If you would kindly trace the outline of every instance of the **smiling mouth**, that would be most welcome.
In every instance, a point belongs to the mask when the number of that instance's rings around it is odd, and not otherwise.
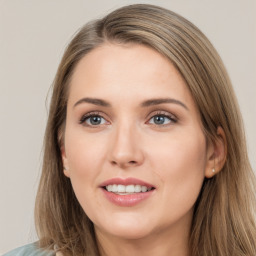
[[[129,185],[115,184],[111,184],[113,185],[108,185],[103,187],[106,191],[114,193],[120,195],[127,195],[141,193],[145,193],[155,189],[154,187],[149,187],[141,185],[135,185],[131,184]]]

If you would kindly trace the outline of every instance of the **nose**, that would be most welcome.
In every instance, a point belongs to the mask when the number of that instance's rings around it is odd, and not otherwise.
[[[139,133],[136,128],[137,127],[127,125],[123,125],[116,128],[112,138],[110,150],[109,155],[110,163],[115,166],[117,166],[123,169],[126,169],[130,167],[134,167],[142,165],[144,161],[144,156],[142,146],[140,142],[140,137]]]

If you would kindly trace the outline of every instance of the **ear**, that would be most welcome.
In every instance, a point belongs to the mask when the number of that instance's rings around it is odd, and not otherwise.
[[[68,160],[66,154],[65,147],[63,144],[60,149],[61,149],[62,160],[63,168],[64,175],[67,177],[70,177],[70,173],[69,169]]]
[[[216,174],[221,171],[226,161],[227,152],[227,148],[226,137],[223,129],[219,126],[217,129],[217,138],[214,142],[210,142],[207,148],[207,161],[205,173],[205,177],[207,178],[211,178]]]

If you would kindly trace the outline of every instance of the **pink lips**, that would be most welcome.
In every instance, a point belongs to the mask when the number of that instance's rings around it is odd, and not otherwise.
[[[155,191],[155,189],[145,192],[135,193],[133,194],[121,195],[111,192],[109,192],[104,188],[108,185],[120,184],[121,185],[130,185],[130,184],[134,185],[138,185],[145,186],[149,188],[154,188],[154,186],[150,184],[135,178],[129,178],[125,179],[117,178],[113,178],[102,183],[100,186],[106,198],[112,203],[119,206],[128,207],[134,206],[145,200],[151,196]]]

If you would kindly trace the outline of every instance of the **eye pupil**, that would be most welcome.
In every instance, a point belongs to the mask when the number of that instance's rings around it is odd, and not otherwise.
[[[99,116],[92,116],[91,118],[90,116],[90,121],[92,125],[99,125],[101,122],[101,117]]]
[[[155,116],[154,118],[154,122],[157,124],[164,124],[165,120],[165,117],[163,116]]]

